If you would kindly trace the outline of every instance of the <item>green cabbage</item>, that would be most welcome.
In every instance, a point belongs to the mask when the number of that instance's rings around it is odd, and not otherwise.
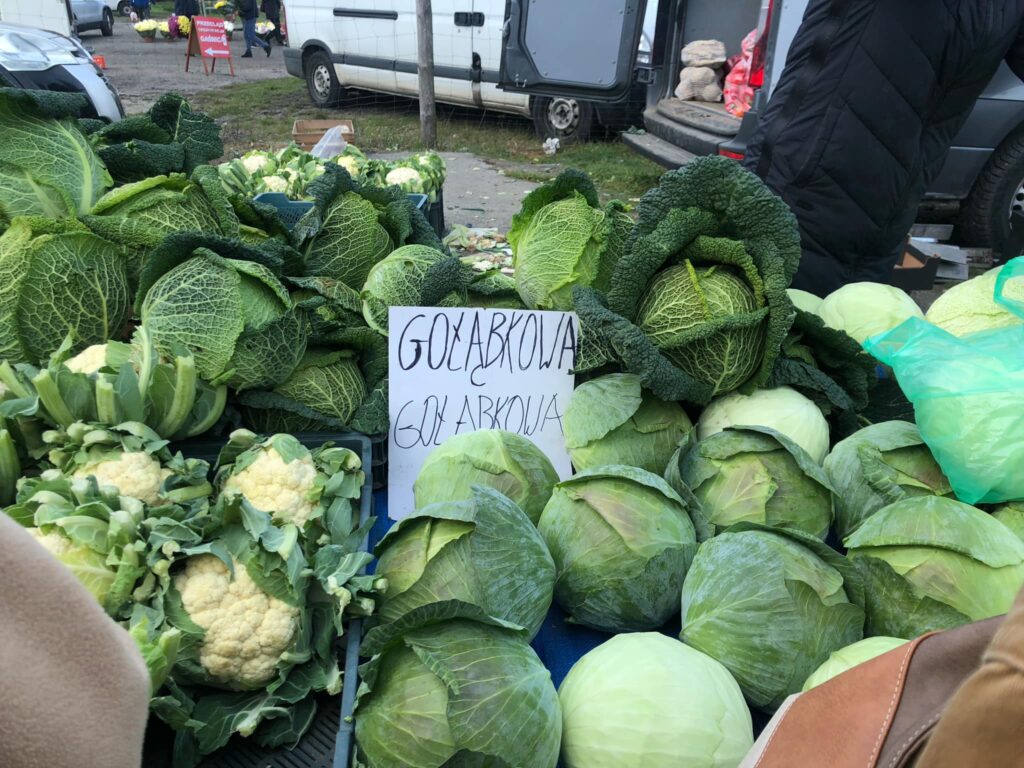
[[[470,499],[473,485],[481,485],[493,488],[512,500],[534,523],[538,521],[559,477],[547,456],[530,440],[517,434],[501,430],[478,430],[453,436],[429,454],[421,467],[413,486],[416,509],[422,509],[430,504],[443,501],[459,501]]]
[[[556,768],[563,725],[558,697],[549,674],[532,649],[517,634],[476,622],[452,621],[412,631],[362,668],[362,684],[355,714],[356,760],[367,768],[423,768],[485,766],[508,768]]]
[[[610,465],[581,472],[556,486],[537,526],[556,564],[555,599],[572,621],[600,630],[614,632],[646,630],[660,627],[677,612],[679,591],[697,546],[695,532],[685,502],[660,477],[633,467]]]
[[[999,506],[992,512],[992,516],[1013,532],[1016,536],[1024,541],[1024,501],[1018,502],[1010,502]]]
[[[377,575],[387,580],[387,589],[378,613],[382,624],[369,632],[362,650],[370,656],[391,638],[417,626],[458,617],[495,622],[526,631],[529,639],[536,635],[551,605],[556,568],[540,534],[526,515],[508,499],[492,489],[476,485],[469,501],[433,503],[398,522],[377,546]]]
[[[843,541],[849,555],[863,575],[866,595],[867,629],[870,634],[913,638],[930,631],[948,628],[1006,613],[1024,582],[1024,544],[1010,529],[980,510],[949,498],[918,496],[893,503],[876,512]]]
[[[837,444],[824,463],[824,468],[835,491],[836,532],[841,539],[851,535],[869,517],[887,505],[913,496],[952,495],[948,481],[925,444],[914,424],[901,421],[890,421],[867,426]]]
[[[799,691],[807,677],[835,651],[863,638],[863,594],[855,571],[847,560],[820,542],[794,531],[770,530],[750,524],[740,524],[701,545],[687,575],[682,592],[682,641],[721,662],[734,676],[752,706],[774,711],[788,695]]]
[[[308,324],[302,311],[294,305],[286,289],[267,266],[255,261],[263,255],[238,243],[229,246],[214,238],[182,234],[169,236],[148,260],[140,282],[140,295],[137,300],[141,319],[161,354],[171,354],[180,346],[192,353],[200,376],[208,381],[225,380],[235,390],[275,386],[286,381],[303,357],[307,341]],[[216,247],[241,258],[226,258],[210,248]]]
[[[805,692],[849,670],[858,665],[877,657],[906,644],[907,640],[891,637],[877,636],[864,639],[854,643],[831,654],[827,660],[807,678],[801,690]]]
[[[594,184],[580,171],[567,170],[553,180],[534,190],[524,198],[520,212],[514,216],[508,237],[513,253],[515,278],[519,294],[525,306],[535,309],[569,310],[573,308],[572,291],[574,286],[592,286],[602,291],[608,290],[614,268],[623,251],[632,223],[622,204],[614,202],[602,211]]]
[[[85,105],[85,100],[77,95],[17,89],[0,88],[0,135],[4,136],[0,148],[0,222],[19,216],[40,216],[57,219],[86,213],[113,182],[103,163],[73,120]]]
[[[370,270],[362,290],[363,313],[366,324],[386,336],[388,331],[388,309],[392,306],[464,306],[467,298],[465,287],[468,277],[458,259],[428,246],[408,245],[396,250],[373,266]]]
[[[732,391],[750,379],[760,366],[765,340],[765,311],[759,309],[756,295],[741,276],[727,267],[717,266],[696,269],[688,260],[684,265],[669,267],[656,276],[641,301],[636,317],[636,324],[673,363],[693,378],[708,385],[713,394]]]
[[[843,331],[860,343],[871,337],[892,329],[911,317],[924,318],[923,313],[915,301],[901,289],[885,284],[869,282],[856,282],[847,284],[826,296],[817,312],[827,326]]]
[[[771,389],[759,389],[748,395],[737,393],[728,394],[713,401],[702,411],[697,426],[698,439],[703,440],[729,427],[756,426],[771,428],[784,435],[801,447],[816,462],[820,464],[828,453],[829,441],[829,427],[819,408],[810,400],[789,387],[778,387]]]
[[[735,768],[753,745],[751,716],[736,681],[720,663],[680,642],[659,633],[630,633],[613,637],[577,660],[558,690],[563,716],[562,757],[567,768]]]
[[[697,442],[693,433],[681,446],[678,462],[678,479],[694,493],[699,505],[693,510],[694,519],[701,518],[716,531],[721,531],[736,523],[751,522],[774,528],[796,529],[819,539],[825,538],[833,517],[832,491],[824,471],[804,450],[784,435],[769,428],[753,427],[734,427]]]
[[[925,315],[926,320],[956,336],[963,336],[973,333],[1024,324],[1024,319],[995,301],[995,287],[1002,267],[991,270],[980,276],[952,286],[935,300]],[[1009,281],[1005,290],[1006,296],[1024,300],[1024,288],[1019,287],[1015,289],[1013,281]]]
[[[101,344],[120,333],[131,314],[127,261],[121,249],[89,232],[84,226],[72,220],[49,220],[34,218],[15,219],[0,239],[0,358],[12,363],[26,362],[37,364],[47,360],[60,346],[69,333],[73,336],[75,352],[92,344]]]
[[[820,308],[823,300],[818,296],[809,292],[797,289],[789,288],[787,291],[788,296],[796,308],[803,311],[816,314]]]
[[[571,402],[565,412],[563,426],[566,444],[575,468],[580,471],[607,464],[624,464],[662,475],[676,447],[693,426],[683,409],[678,403],[667,403],[642,390],[639,377],[632,374],[610,374],[583,383],[574,390]]]
[[[387,231],[379,222],[378,213],[373,203],[353,192],[347,192],[338,198],[328,211],[320,235],[312,242],[306,252],[308,274],[327,277],[338,280],[355,289],[361,288],[372,266],[389,254],[394,247]]]

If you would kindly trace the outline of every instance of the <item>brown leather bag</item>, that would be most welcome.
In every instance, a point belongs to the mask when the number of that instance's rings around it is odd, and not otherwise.
[[[918,760],[932,732],[957,689],[981,666],[984,654],[1004,617],[997,617],[944,632],[929,634],[865,663],[805,693],[791,696],[784,702],[739,768],[911,768]]]

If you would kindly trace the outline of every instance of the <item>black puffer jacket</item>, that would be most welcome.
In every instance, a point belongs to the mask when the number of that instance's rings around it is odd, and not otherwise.
[[[1024,77],[1024,0],[811,0],[790,51],[783,73],[747,153],[745,164],[788,202],[799,220],[804,256],[793,286],[823,295],[845,283],[860,280],[887,281],[922,196],[942,166],[948,147],[1002,60],[1006,59],[1017,74]]]

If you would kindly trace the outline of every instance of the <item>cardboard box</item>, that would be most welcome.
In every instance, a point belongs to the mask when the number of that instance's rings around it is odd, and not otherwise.
[[[326,120],[294,120],[292,131],[292,140],[307,151],[311,150],[323,136],[327,130],[336,126],[341,126],[343,135],[346,142],[353,142],[355,138],[354,126],[351,120],[343,119],[330,119]]]

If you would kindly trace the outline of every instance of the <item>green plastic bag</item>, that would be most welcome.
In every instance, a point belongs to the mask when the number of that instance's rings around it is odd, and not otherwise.
[[[893,368],[901,388],[914,406],[917,425],[924,440],[948,478],[957,498],[971,504],[1024,499],[1024,324],[977,333],[958,338],[921,319],[912,318],[888,332],[864,341],[865,349],[877,359]],[[1024,300],[1009,297],[1022,295],[1018,287],[1024,280],[1024,256],[1009,261],[1000,272],[995,289],[995,300],[1024,319]],[[1011,280],[1017,281],[1012,292],[1006,289]]]

